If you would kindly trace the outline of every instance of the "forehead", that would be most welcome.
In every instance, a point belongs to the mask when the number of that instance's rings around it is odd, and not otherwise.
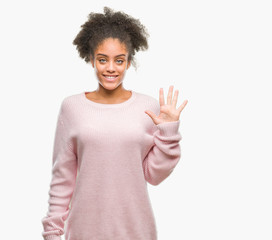
[[[95,52],[95,54],[102,53],[100,54],[105,54],[109,56],[115,56],[121,54],[128,54],[127,49],[125,44],[120,42],[121,41],[117,38],[108,38],[104,40],[98,45],[98,46]]]

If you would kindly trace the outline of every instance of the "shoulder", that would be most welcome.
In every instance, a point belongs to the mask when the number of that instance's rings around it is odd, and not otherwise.
[[[63,114],[67,114],[73,109],[78,107],[78,101],[80,97],[80,95],[83,93],[77,93],[75,94],[69,95],[62,98],[60,105],[60,110]]]
[[[62,100],[62,104],[68,104],[73,102],[77,100],[75,99],[79,99],[77,98],[82,94],[80,93],[76,93],[71,95],[65,96]]]
[[[160,110],[160,105],[158,100],[154,97],[150,95],[148,95],[144,93],[139,93],[137,92],[138,97],[144,104],[146,108],[147,109],[148,109],[157,114],[159,114]]]
[[[158,103],[158,100],[154,97],[150,95],[148,95],[144,93],[136,92],[137,95],[139,99],[147,103],[154,104]]]

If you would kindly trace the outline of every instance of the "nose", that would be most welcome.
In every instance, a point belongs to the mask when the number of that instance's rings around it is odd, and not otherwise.
[[[111,73],[115,72],[114,65],[113,61],[109,61],[107,65],[107,71]]]

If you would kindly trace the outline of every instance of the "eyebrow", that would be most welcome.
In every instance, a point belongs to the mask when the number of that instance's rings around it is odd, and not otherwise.
[[[123,56],[127,56],[124,54],[120,54],[118,55],[114,56],[116,57]],[[106,56],[107,58],[107,55],[100,53],[96,54],[99,55]]]

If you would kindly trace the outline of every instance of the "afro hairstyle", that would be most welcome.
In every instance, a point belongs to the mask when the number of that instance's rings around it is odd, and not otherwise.
[[[140,19],[136,19],[121,11],[114,12],[111,8],[104,6],[104,14],[92,12],[88,15],[88,20],[80,27],[82,28],[73,41],[73,43],[76,47],[79,53],[79,56],[84,59],[86,63],[90,62],[90,59],[94,59],[94,54],[97,47],[107,38],[118,38],[122,44],[124,43],[128,51],[128,61],[131,61],[132,65],[136,68],[136,63],[134,57],[135,53],[140,50],[144,51],[148,49],[148,43],[147,39],[150,35],[144,25],[143,26],[139,20]]]

